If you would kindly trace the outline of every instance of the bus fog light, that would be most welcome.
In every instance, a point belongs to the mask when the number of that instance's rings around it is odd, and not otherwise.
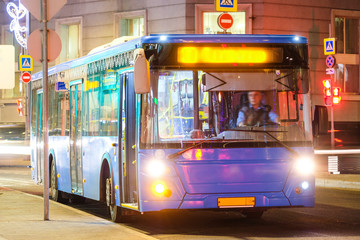
[[[165,191],[165,186],[164,185],[159,183],[160,184],[156,184],[154,189],[156,193],[161,194]]]
[[[309,183],[306,181],[304,181],[301,185],[302,189],[307,190],[309,187]]]

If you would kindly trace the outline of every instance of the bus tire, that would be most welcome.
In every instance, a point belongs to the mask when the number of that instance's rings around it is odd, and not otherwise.
[[[63,196],[62,192],[58,190],[57,175],[55,160],[52,160],[51,163],[51,167],[50,184],[50,194],[52,198],[52,200],[57,201],[55,202],[66,203],[67,201],[67,199],[63,197]]]
[[[109,178],[106,178],[106,195],[105,193],[106,198],[106,202],[111,219],[114,222],[123,222],[124,220],[124,216],[123,216],[121,207],[118,206],[111,200],[115,193],[114,192],[112,185],[112,181],[111,177],[107,177]]]

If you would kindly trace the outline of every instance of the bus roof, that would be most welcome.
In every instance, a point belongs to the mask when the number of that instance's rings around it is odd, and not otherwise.
[[[52,67],[48,69],[48,75],[52,75],[56,73],[84,65],[89,63],[94,62],[100,59],[104,59],[110,57],[119,53],[127,52],[134,49],[139,47],[141,44],[141,39],[143,39],[139,37],[139,38],[128,41],[120,44],[112,45],[107,48],[92,54],[86,55],[77,59],[71,60],[57,65]],[[32,75],[32,80],[36,80],[42,78],[42,73],[41,71]]]
[[[142,37],[122,43],[118,43],[114,45],[109,44],[109,47],[97,52],[66,62],[60,64],[53,67],[49,68],[48,73],[50,75],[86,64],[115,55],[115,54],[129,51],[139,47],[143,44],[162,43],[265,43],[300,44],[307,44],[308,42],[305,37],[293,35],[260,35],[238,34],[150,34],[152,35]],[[38,72],[32,75],[32,80],[36,80],[42,78],[42,72]]]
[[[307,38],[301,36],[293,35],[261,35],[239,34],[153,34],[142,38],[142,43],[159,43],[163,42],[168,43],[264,43],[303,44],[308,44]]]

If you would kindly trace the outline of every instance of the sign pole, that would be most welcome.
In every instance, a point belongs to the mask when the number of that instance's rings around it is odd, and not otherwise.
[[[332,55],[335,54],[335,38],[325,38],[324,41],[324,55]],[[333,102],[331,102],[330,111],[331,131],[331,149],[334,149],[335,147],[334,125],[334,115]],[[328,56],[326,59],[326,63],[327,67],[331,68],[334,66],[335,62],[335,58],[330,56]],[[334,71],[333,70],[329,70],[329,74],[331,71],[331,91],[333,91],[334,78],[333,75]],[[330,93],[333,94],[333,93],[334,92]],[[333,99],[330,100],[333,101]]]
[[[43,162],[44,171],[43,175],[44,181],[44,189],[43,193],[44,201],[44,220],[49,220],[49,165],[48,142],[48,62],[55,60],[55,58],[59,56],[61,49],[61,41],[58,35],[53,31],[48,28],[47,24],[49,19],[50,19],[66,4],[67,0],[21,0],[22,3],[35,18],[41,22],[41,30],[36,30],[31,33],[27,41],[29,54],[37,61],[42,62],[43,84],[43,157],[44,164]],[[52,47],[48,48],[49,41]]]
[[[48,33],[47,24],[47,0],[41,0],[41,5],[42,37],[42,57],[43,79],[43,116],[44,136],[44,140],[43,149],[44,153],[43,157],[44,163],[44,188],[43,192],[44,202],[44,220],[49,220],[49,168],[48,145],[48,36],[47,31]]]
[[[333,101],[330,107],[330,113],[331,117],[330,115],[331,127],[331,149],[335,149],[335,144],[334,127],[334,104]],[[331,89],[333,95],[333,90],[334,78],[332,74],[331,79],[331,86],[332,88]]]

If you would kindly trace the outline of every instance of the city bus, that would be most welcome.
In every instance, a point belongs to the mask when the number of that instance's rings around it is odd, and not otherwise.
[[[72,199],[88,198],[106,203],[112,220],[116,222],[122,221],[130,214],[172,210],[193,209],[232,210],[237,211],[248,217],[260,217],[268,209],[282,207],[314,207],[313,145],[307,38],[293,35],[180,35],[150,35],[119,43],[110,44],[83,57],[54,66],[49,69],[49,118],[48,135],[50,196],[56,201],[62,202]],[[43,183],[43,137],[42,72],[32,75],[31,88],[31,168],[33,181]],[[264,115],[272,113],[272,117],[260,117],[251,124],[240,123],[239,119],[250,109],[261,110]],[[261,97],[260,107],[255,109],[250,96],[251,92],[259,92]]]

